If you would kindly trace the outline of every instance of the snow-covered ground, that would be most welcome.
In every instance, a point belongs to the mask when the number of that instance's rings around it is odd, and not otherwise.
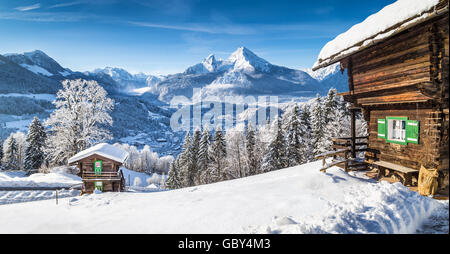
[[[75,175],[65,172],[65,168],[55,168],[52,172],[47,174],[41,173],[36,173],[26,177],[26,172],[20,171],[0,171],[0,187],[69,187],[81,183],[81,178]]]
[[[0,191],[0,205],[35,201],[51,199],[56,203],[55,199],[56,197],[56,192],[48,190],[40,190],[36,191]],[[61,198],[79,196],[81,191],[77,190],[58,190],[58,199]]]
[[[146,193],[108,193],[87,195],[61,199],[58,206],[51,200],[5,205],[0,206],[0,233],[406,233],[425,232],[443,229],[448,233],[448,216],[445,217],[445,208],[448,214],[448,201],[437,201],[427,197],[423,197],[399,184],[380,183],[347,174],[337,168],[332,168],[325,174],[319,172],[321,162],[314,162],[308,164],[250,177],[207,185],[169,191]],[[424,223],[432,225],[423,227]]]

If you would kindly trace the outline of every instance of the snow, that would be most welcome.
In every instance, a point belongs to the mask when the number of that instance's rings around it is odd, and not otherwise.
[[[27,202],[43,200],[51,199],[54,200],[56,195],[55,191],[46,190],[42,190],[36,191],[0,191],[0,205],[10,204],[15,203]],[[72,197],[81,195],[79,190],[70,189],[72,190],[58,190],[58,198]]]
[[[41,67],[36,65],[20,64],[23,67],[27,69],[36,74],[41,74],[47,76],[52,76],[53,74],[49,72],[45,69]]]
[[[118,162],[122,163],[126,160],[128,156],[128,152],[125,151],[112,145],[105,143],[101,143],[80,152],[75,155],[68,160],[69,164],[77,161],[87,157],[91,155],[96,154]]]
[[[41,173],[36,173],[26,177],[26,173],[22,171],[0,171],[0,187],[69,187],[81,183],[81,178],[75,175],[71,174],[67,172],[62,168],[58,168],[47,174]]]
[[[0,94],[0,97],[4,96],[5,97],[26,97],[38,100],[44,100],[52,102],[53,101],[57,98],[56,97],[54,94],[28,94],[12,93],[8,93],[6,94]]]
[[[359,50],[360,48],[390,36],[396,31],[421,20],[429,16],[428,12],[438,4],[440,0],[399,0],[385,7],[377,13],[370,16],[362,22],[355,25],[347,31],[339,35],[333,40],[327,43],[321,51],[319,55],[318,60],[314,65],[314,68],[320,67],[325,65],[338,57],[351,54]],[[413,18],[412,20],[390,31],[388,31],[400,23]]]
[[[312,71],[312,69],[305,69],[304,71],[310,75],[313,78],[319,81],[325,80],[326,79],[333,75],[334,75],[340,71],[339,63],[337,63],[332,65],[316,70],[317,71]]]
[[[250,177],[206,185],[168,191],[143,193],[107,193],[60,199],[59,206],[52,200],[13,204],[0,206],[0,233],[414,233],[425,222],[429,222],[431,216],[442,213],[442,209],[448,208],[448,200],[444,202],[421,196],[398,183],[377,182],[347,174],[340,169],[335,167],[329,169],[326,174],[319,172],[321,161]]]
[[[252,71],[259,70],[265,72],[269,71],[270,69],[270,63],[269,63],[265,60],[259,57],[245,47],[240,47],[229,57],[228,61],[234,62],[234,70],[245,70]]]

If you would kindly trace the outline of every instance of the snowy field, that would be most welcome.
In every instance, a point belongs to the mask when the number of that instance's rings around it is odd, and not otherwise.
[[[81,184],[81,178],[75,175],[65,172],[65,168],[56,168],[50,173],[46,174],[40,173],[36,173],[26,177],[26,173],[22,171],[0,171],[0,187],[69,187],[77,184]]]
[[[427,233],[448,232],[448,201],[437,201],[427,197],[423,197],[399,184],[379,183],[349,175],[337,168],[330,168],[327,174],[319,173],[320,161],[299,166],[250,177],[224,182],[170,191],[143,193],[108,193],[87,195],[60,199],[59,205],[55,205],[55,200],[50,200],[4,205],[0,205],[0,233]]]

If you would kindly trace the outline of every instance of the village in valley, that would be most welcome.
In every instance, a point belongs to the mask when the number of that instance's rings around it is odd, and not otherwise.
[[[0,54],[0,233],[63,233],[298,234],[449,234],[449,24],[449,0],[397,0],[348,27],[323,45],[311,69],[297,70],[272,64],[244,46],[240,46],[226,59],[218,59],[213,55],[177,74],[159,75],[132,74],[117,68],[80,72],[64,67],[40,50],[21,54]],[[44,7],[40,5],[21,9],[17,11],[27,12]],[[154,24],[138,25],[145,27],[168,29]],[[217,34],[203,29],[199,33]],[[49,9],[67,6],[52,5]],[[183,28],[167,26],[176,31]]]

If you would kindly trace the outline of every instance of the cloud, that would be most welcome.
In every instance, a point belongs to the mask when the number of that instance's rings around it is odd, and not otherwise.
[[[72,1],[74,2],[69,2],[57,4],[47,7],[50,9],[57,8],[67,7],[81,4],[84,2],[80,1]]]
[[[200,32],[214,34],[223,34],[240,35],[254,33],[254,30],[250,28],[242,26],[228,25],[215,25],[211,24],[207,25],[201,24],[189,24],[177,25],[163,24],[144,22],[138,22],[130,21],[129,24],[137,26],[155,28],[174,30],[186,31],[195,32]]]
[[[34,22],[75,22],[83,20],[90,18],[90,16],[84,15],[78,15],[70,13],[58,13],[58,14],[47,12],[11,12],[1,13],[0,11],[0,20],[14,20]]]
[[[22,11],[28,11],[40,8],[40,3],[36,3],[38,4],[34,4],[29,6],[21,6],[14,8],[15,10]]]

